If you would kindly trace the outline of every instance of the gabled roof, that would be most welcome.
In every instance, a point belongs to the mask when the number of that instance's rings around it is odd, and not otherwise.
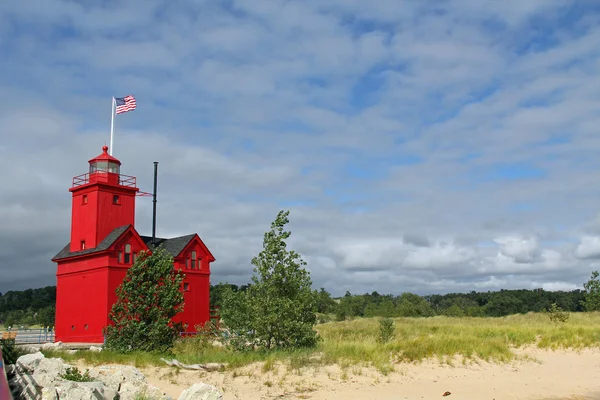
[[[152,236],[141,236],[142,240],[145,242],[149,249],[153,251],[158,246],[162,245],[165,250],[170,253],[173,257],[177,257],[183,250],[192,240],[197,234],[191,234],[182,236],[169,239],[161,238],[156,237],[156,244],[152,245]]]
[[[129,224],[119,227],[115,228],[112,232],[108,234],[100,244],[96,247],[74,252],[70,252],[70,243],[67,244],[57,255],[52,258],[52,262],[61,259],[95,253],[107,250],[116,240],[123,235],[131,225]]]
[[[52,261],[55,261],[66,258],[91,254],[108,250],[130,227],[135,231],[135,229],[129,224],[114,229],[97,247],[74,252],[70,252],[70,243],[65,246],[57,255],[52,258]],[[158,247],[162,245],[165,250],[170,253],[173,257],[177,257],[190,243],[197,235],[195,234],[191,234],[169,239],[161,238],[156,238],[156,245],[152,245],[152,236],[139,236],[152,252]],[[208,249],[206,249],[208,253],[213,258]],[[137,232],[135,234],[137,237]]]

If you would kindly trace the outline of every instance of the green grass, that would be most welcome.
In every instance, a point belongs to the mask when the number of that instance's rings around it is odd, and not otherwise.
[[[513,349],[525,346],[535,346],[544,349],[600,347],[600,313],[572,313],[568,322],[557,324],[551,322],[546,314],[515,315],[501,318],[454,318],[441,316],[429,318],[395,318],[394,338],[384,345],[377,341],[379,334],[379,318],[361,318],[351,321],[323,323],[314,327],[323,339],[315,349],[301,349],[293,351],[260,351],[238,352],[219,347],[207,346],[196,339],[182,339],[177,342],[171,354],[160,355],[144,353],[121,354],[109,352],[81,352],[71,355],[59,353],[65,359],[82,359],[91,364],[120,363],[138,366],[151,365],[166,365],[159,358],[175,358],[184,363],[204,363],[209,362],[226,363],[229,369],[233,369],[256,362],[263,362],[263,371],[272,370],[276,362],[285,363],[294,371],[308,366],[328,365],[336,363],[345,368],[352,365],[373,365],[385,374],[391,371],[396,362],[416,362],[429,358],[436,358],[443,362],[451,362],[458,355],[464,360],[482,360],[498,362],[505,362],[516,358]]]
[[[167,358],[171,355],[141,352],[135,352],[124,354],[108,351],[95,352],[83,350],[78,351],[74,354],[70,354],[60,350],[41,350],[45,357],[54,357],[61,358],[67,362],[80,360],[90,365],[94,365],[113,364],[111,363],[132,365],[136,367],[155,366],[160,366],[167,365],[159,359],[163,357]]]

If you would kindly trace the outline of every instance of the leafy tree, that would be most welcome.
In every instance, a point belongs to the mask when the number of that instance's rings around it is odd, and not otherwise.
[[[582,304],[583,308],[587,311],[600,311],[600,288],[599,271],[593,271],[590,280],[583,285],[585,290],[584,301],[583,299]]]
[[[117,289],[117,299],[109,315],[109,319],[113,323],[105,328],[106,342],[106,348],[121,352],[127,352],[136,350],[151,351],[165,351],[169,349],[183,328],[180,323],[173,323],[172,318],[183,310],[184,300],[181,284],[185,276],[181,271],[173,269],[173,257],[160,246],[154,253],[142,252],[128,271],[122,283]]]
[[[444,311],[444,315],[448,316],[449,317],[464,317],[465,313],[463,309],[459,306],[457,304],[453,304],[452,306],[448,308]]]
[[[320,313],[328,313],[332,311],[335,307],[336,303],[331,297],[330,293],[323,288],[321,288],[317,296],[317,311]]]
[[[288,222],[289,211],[280,211],[271,225],[271,230],[265,233],[262,250],[257,257],[253,258],[252,263],[255,267],[251,285],[244,291],[235,292],[231,290],[225,291],[221,313],[224,322],[236,338],[231,342],[239,348],[245,348],[247,342],[259,347],[267,349],[312,346],[317,342],[317,333],[312,329],[316,323],[317,293],[311,289],[311,280],[309,274],[304,268],[306,264],[296,252],[287,250],[286,241],[292,233],[283,229]]]
[[[46,307],[38,311],[36,319],[37,319],[38,324],[42,325],[44,327],[53,327],[55,323],[55,307],[53,306],[49,306],[51,307]]]

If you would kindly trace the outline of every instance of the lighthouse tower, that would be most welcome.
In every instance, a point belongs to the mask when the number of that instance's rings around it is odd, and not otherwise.
[[[88,161],[89,171],[73,178],[72,186],[69,190],[72,194],[72,210],[70,242],[52,260],[57,263],[57,287],[55,333],[55,340],[65,342],[100,343],[104,341],[103,328],[109,324],[109,313],[116,300],[116,289],[120,284],[141,250],[152,252],[155,246],[163,246],[174,258],[174,268],[182,269],[186,276],[181,289],[184,293],[184,311],[175,317],[173,321],[181,321],[188,325],[188,331],[194,331],[194,326],[205,323],[210,317],[209,293],[210,287],[210,265],[215,259],[197,234],[193,234],[169,239],[148,237],[139,235],[134,226],[136,195],[139,191],[135,177],[120,174],[121,162],[108,154],[108,147],[104,146],[100,155]]]

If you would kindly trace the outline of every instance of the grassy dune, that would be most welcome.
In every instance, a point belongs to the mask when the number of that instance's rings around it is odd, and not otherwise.
[[[92,364],[113,362],[133,364],[139,366],[151,364],[164,365],[159,357],[174,357],[185,363],[223,362],[234,368],[258,361],[264,361],[264,367],[267,371],[277,361],[287,362],[293,369],[310,365],[339,364],[343,366],[358,364],[373,365],[385,373],[391,371],[393,363],[418,361],[428,358],[436,358],[449,363],[454,356],[461,356],[462,360],[475,359],[500,362],[512,360],[516,356],[512,349],[532,345],[546,349],[600,347],[600,313],[573,313],[566,323],[553,324],[546,314],[515,315],[501,318],[455,318],[443,317],[421,318],[395,318],[395,338],[385,344],[379,343],[379,318],[358,319],[351,321],[327,323],[315,326],[322,339],[316,349],[289,351],[255,352],[234,352],[221,347],[202,346],[200,341],[193,339],[182,339],[176,343],[172,354],[164,355],[137,353],[122,355],[104,351],[99,353],[81,352],[71,355],[60,353],[61,357],[68,359],[83,359]]]
[[[345,322],[323,324],[317,328],[324,340],[320,346],[326,358],[336,360],[348,359],[353,361],[368,360],[377,365],[384,365],[390,361],[390,352],[395,361],[418,361],[435,356],[442,360],[458,356],[468,359],[476,358],[491,361],[506,361],[514,358],[513,348],[529,345],[550,349],[600,347],[600,313],[583,313],[573,314],[567,323],[553,324],[546,314],[515,315],[501,318],[452,318],[444,317],[422,318],[395,318],[395,339],[384,345],[377,343],[379,325],[377,319],[361,319]]]

